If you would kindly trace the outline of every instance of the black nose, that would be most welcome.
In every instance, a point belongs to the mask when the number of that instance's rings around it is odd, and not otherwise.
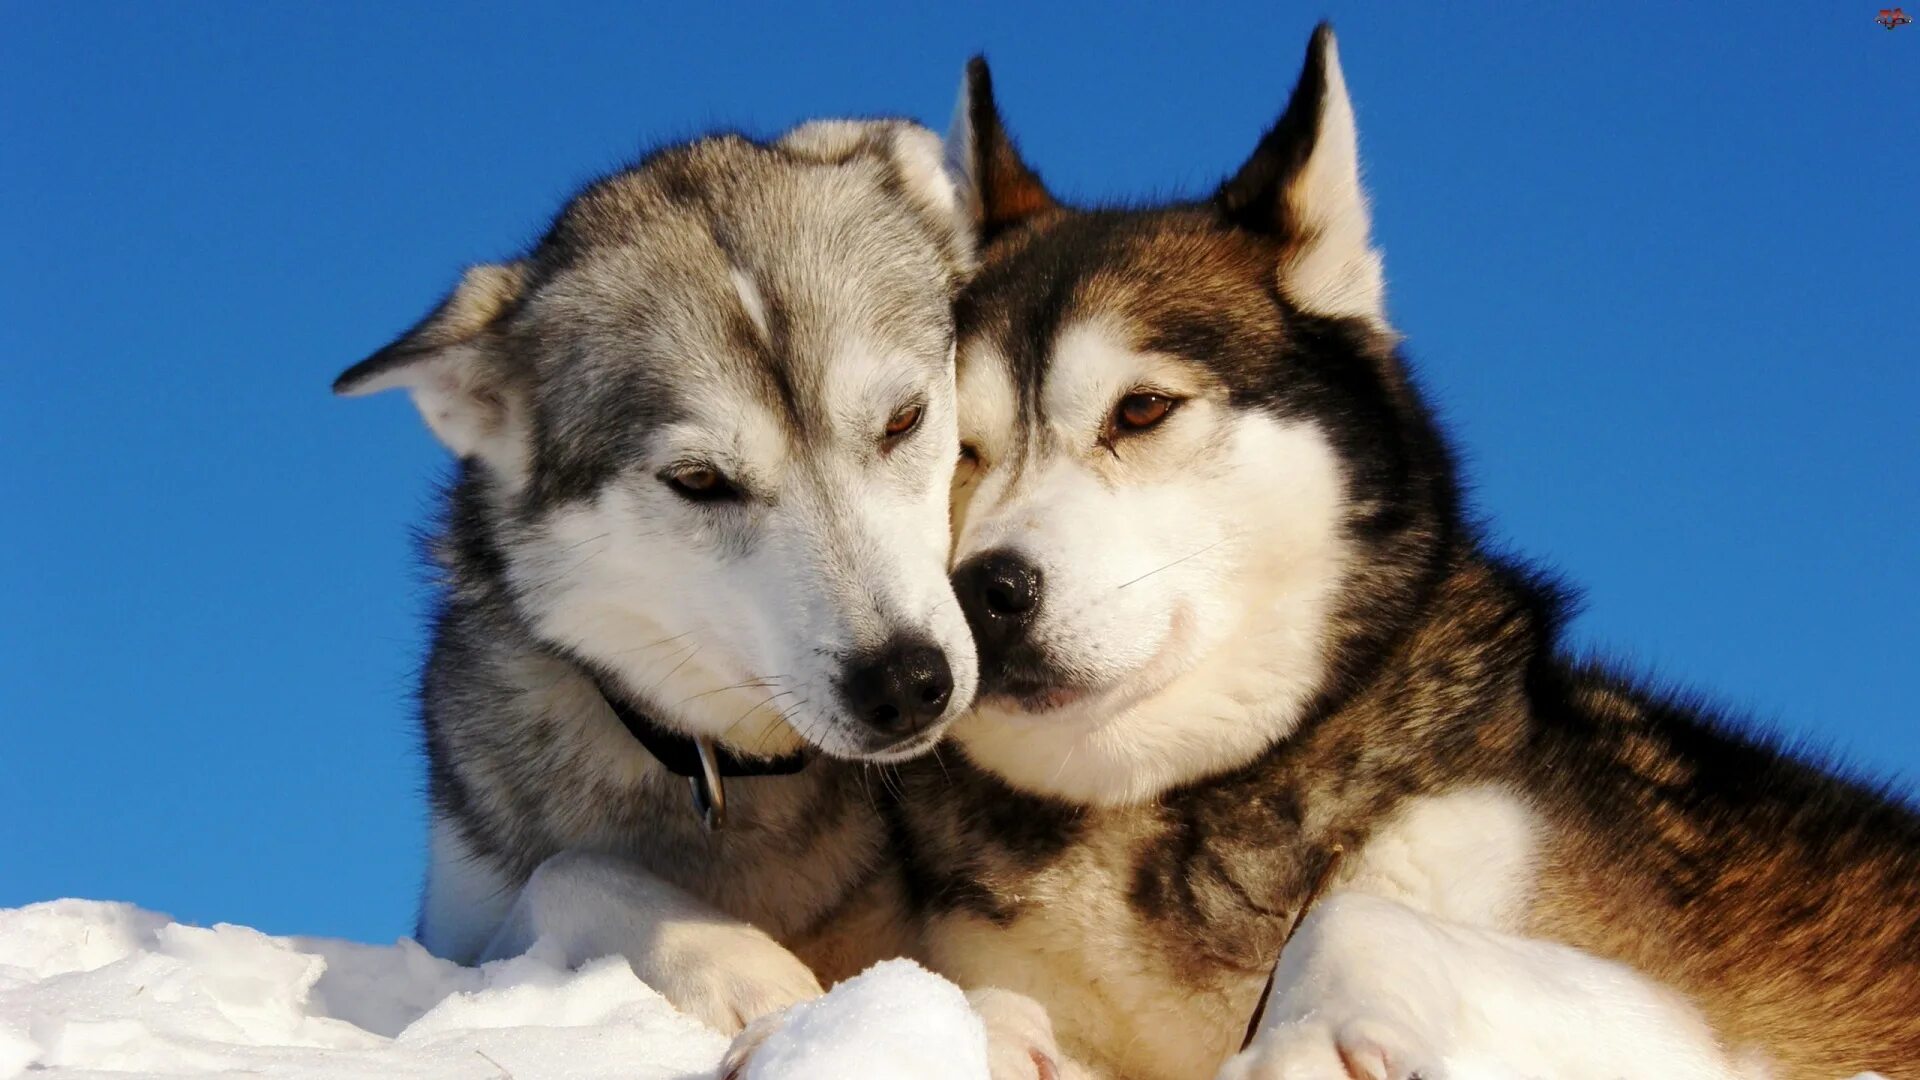
[[[952,575],[955,591],[970,628],[985,653],[995,652],[1023,636],[1041,601],[1041,574],[1038,568],[1016,553],[1002,550],[984,553],[962,564]]]
[[[953,691],[953,678],[947,658],[939,647],[922,639],[895,638],[875,652],[859,658],[848,666],[838,688],[846,707],[853,716],[880,733],[891,736],[908,736],[929,726],[943,714]]]

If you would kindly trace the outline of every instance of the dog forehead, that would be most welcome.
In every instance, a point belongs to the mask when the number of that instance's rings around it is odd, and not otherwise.
[[[749,327],[798,364],[817,354],[841,330],[852,327],[869,338],[930,339],[942,347],[950,325],[951,270],[921,214],[908,203],[888,166],[876,159],[858,155],[827,162],[802,159],[737,139],[717,138],[651,159],[637,169],[602,181],[573,201],[540,247],[557,283],[567,279],[586,303],[639,322],[658,317],[657,307],[680,301],[709,318],[742,314],[744,294]]]
[[[1068,212],[988,250],[984,268],[959,305],[961,331],[971,352],[990,342],[1019,389],[1023,411],[1042,414],[1058,394],[1082,393],[1101,371],[1139,363],[1144,356],[1162,364],[1187,364],[1236,390],[1257,380],[1285,337],[1284,317],[1277,297],[1277,250],[1263,240],[1225,227],[1201,209],[1177,208],[1172,210]]]
[[[592,210],[570,209],[538,285],[520,312],[523,337],[530,340],[543,396],[566,410],[576,426],[621,427],[639,418],[657,422],[699,415],[710,427],[745,409],[773,413],[801,440],[814,441],[832,431],[838,415],[855,409],[861,393],[885,394],[892,383],[924,383],[943,372],[951,330],[948,271],[894,194],[853,164],[758,164],[689,193],[634,177],[583,196]]]

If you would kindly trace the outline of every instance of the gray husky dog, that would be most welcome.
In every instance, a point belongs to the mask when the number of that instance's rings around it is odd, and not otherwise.
[[[419,693],[433,817],[418,938],[436,954],[464,962],[516,952],[543,938],[574,959],[618,952],[667,997],[725,1031],[882,956],[900,953],[886,833],[857,763],[901,760],[929,746],[974,696],[975,652],[946,575],[955,426],[951,301],[972,265],[972,234],[934,134],[904,121],[819,121],[768,144],[724,134],[661,150],[579,192],[525,256],[469,270],[449,297],[415,326],[337,379],[342,395],[403,388],[459,463],[430,552],[445,586]]]
[[[1055,201],[1003,131],[983,65],[975,65],[961,143],[987,248],[957,311],[963,464],[955,491],[955,585],[981,655],[980,702],[952,731],[962,754],[907,769],[899,811],[912,900],[926,923],[928,960],[967,987],[1000,986],[1040,1000],[1069,1049],[1105,1073],[1135,1077],[1207,1077],[1236,1049],[1290,925],[1327,878],[1337,893],[1375,897],[1472,932],[1489,956],[1524,938],[1609,962],[1684,995],[1728,1048],[1757,1053],[1778,1076],[1824,1080],[1868,1069],[1920,1077],[1920,816],[1898,798],[1814,767],[1605,669],[1571,662],[1558,642],[1565,602],[1541,576],[1489,552],[1463,511],[1449,448],[1399,357],[1360,181],[1354,118],[1330,31],[1320,29],[1288,108],[1243,166],[1208,199],[1152,209],[1078,210]],[[1316,1060],[1373,1080],[1448,1076],[1449,1048],[1360,1026],[1330,1028]],[[1243,1076],[1322,1076],[1277,1051]],[[1668,1061],[1642,1059],[1623,1075],[1672,1076]]]

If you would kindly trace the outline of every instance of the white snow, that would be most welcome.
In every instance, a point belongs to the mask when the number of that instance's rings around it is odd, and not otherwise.
[[[672,1008],[616,957],[570,969],[534,954],[470,969],[434,958],[412,941],[376,947],[328,939],[269,936],[240,926],[195,927],[125,904],[62,899],[0,912],[0,1080],[25,1075],[74,1078],[149,1076],[528,1080],[617,1077],[627,1080],[703,1080],[713,1075],[729,1040]],[[842,1077],[977,1080],[988,1073],[984,1025],[957,987],[907,961],[888,961],[789,1012],[754,1054],[746,1080],[837,1080]]]
[[[821,998],[790,1008],[781,1026],[761,1044],[753,1058],[745,1080],[843,1080],[850,1077],[902,1076],[926,1080],[977,1080],[988,1075],[986,1035],[981,1021],[959,988],[908,960],[892,960],[877,965],[855,979],[839,984]]]
[[[240,926],[193,927],[125,904],[64,900],[0,911],[0,1077],[207,1076],[443,1078],[464,1080],[617,1077],[627,1080],[677,1080],[710,1077],[729,1040],[672,1009],[619,959],[601,960],[571,972],[531,956],[468,969],[434,958],[410,940],[382,948],[326,939],[273,937]],[[791,1077],[872,1076],[983,1077],[985,1049],[978,1024],[957,988],[909,963],[884,964],[817,1001],[770,1042],[753,1075]]]

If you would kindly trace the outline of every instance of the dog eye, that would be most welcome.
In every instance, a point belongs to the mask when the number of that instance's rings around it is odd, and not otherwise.
[[[743,494],[724,474],[712,466],[691,465],[681,467],[662,474],[661,479],[677,494],[690,501],[709,502],[738,499]]]
[[[916,403],[904,406],[895,412],[884,427],[883,442],[890,444],[900,440],[917,428],[923,416],[924,408],[921,404]]]
[[[970,443],[961,443],[955,466],[954,482],[958,485],[964,485],[976,478],[982,467],[981,456],[977,447]]]
[[[1116,406],[1110,421],[1110,435],[1124,435],[1146,431],[1160,424],[1179,403],[1177,399],[1165,394],[1148,391],[1137,391],[1124,396]]]

